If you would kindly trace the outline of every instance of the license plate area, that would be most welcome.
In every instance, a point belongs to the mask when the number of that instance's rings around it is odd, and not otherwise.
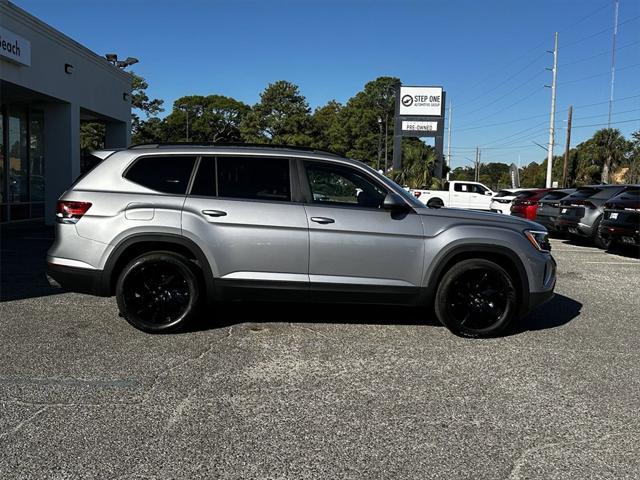
[[[579,234],[579,232],[578,228],[574,227],[568,227],[569,234],[570,233],[575,234]]]
[[[634,238],[632,237],[626,236],[622,236],[621,239],[622,243],[629,244],[634,244]]]

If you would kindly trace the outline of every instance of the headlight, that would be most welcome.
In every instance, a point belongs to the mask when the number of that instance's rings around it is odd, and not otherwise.
[[[537,231],[527,230],[523,232],[527,238],[536,249],[540,251],[547,252],[551,251],[551,245],[548,236],[548,232],[544,231]]]

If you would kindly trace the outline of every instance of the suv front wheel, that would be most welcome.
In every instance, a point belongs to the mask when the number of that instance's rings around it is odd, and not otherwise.
[[[457,335],[472,338],[496,336],[507,328],[516,315],[517,309],[517,297],[512,278],[507,271],[497,264],[491,261],[483,259],[470,259],[461,261],[448,270],[443,277],[436,293],[435,306],[436,315],[444,326]]]
[[[198,279],[187,258],[172,252],[150,252],[133,259],[121,272],[116,285],[116,298],[121,315],[135,328],[150,333],[163,333],[177,330],[184,327],[194,316],[199,302],[200,290]]]

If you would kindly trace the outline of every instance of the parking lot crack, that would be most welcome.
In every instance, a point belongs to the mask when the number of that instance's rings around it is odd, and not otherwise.
[[[190,357],[166,369],[164,369],[157,373],[151,385],[139,403],[146,403],[149,397],[159,383],[160,379],[167,376],[172,372],[188,364],[199,361],[212,351],[217,347],[217,343],[215,341],[213,344],[203,350],[198,354],[192,357]],[[223,340],[227,340],[232,336],[233,330],[233,326],[230,326],[227,335]]]
[[[26,419],[19,423],[14,427],[8,431],[0,433],[0,439],[4,437],[19,431],[23,427],[34,420],[37,417],[43,413],[50,407],[44,406],[38,410],[32,415]]]
[[[613,437],[629,435],[637,432],[623,432],[619,433],[611,433],[595,438],[580,440],[571,440],[547,443],[529,448],[523,451],[515,461],[512,468],[507,477],[507,480],[517,480],[521,478],[521,470],[525,465],[529,456],[538,452],[557,447],[565,447],[575,445],[590,443],[598,443]]]

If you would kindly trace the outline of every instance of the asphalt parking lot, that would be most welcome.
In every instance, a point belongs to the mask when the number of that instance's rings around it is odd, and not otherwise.
[[[640,260],[632,256],[607,253],[561,240],[552,241],[559,275],[555,299],[530,315],[512,335],[492,340],[465,340],[456,337],[417,310],[373,307],[270,305],[239,305],[213,312],[191,332],[156,337],[136,331],[117,316],[115,300],[63,293],[49,287],[43,277],[43,255],[52,238],[50,230],[26,228],[3,232],[0,367],[0,478],[58,479],[227,478],[319,479],[334,478],[439,478],[443,479],[640,478]]]

